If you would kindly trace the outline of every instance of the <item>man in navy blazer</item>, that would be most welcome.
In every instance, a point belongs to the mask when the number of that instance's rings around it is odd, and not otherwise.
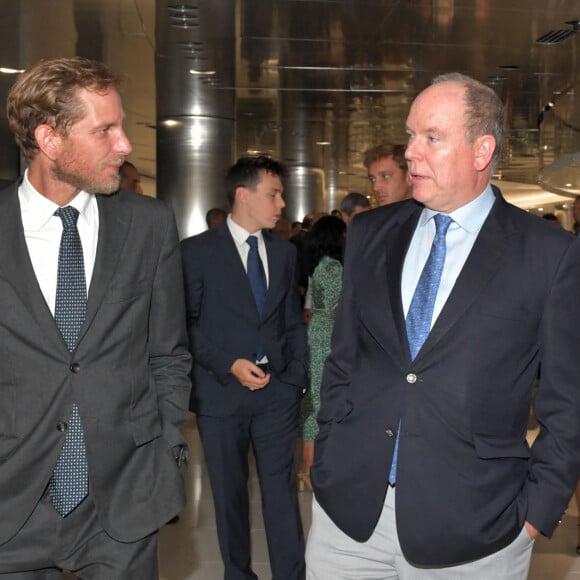
[[[580,285],[580,242],[568,233],[508,204],[489,182],[500,151],[504,121],[503,106],[492,89],[464,75],[453,73],[436,78],[414,101],[407,120],[408,145],[406,154],[413,183],[413,199],[383,207],[358,216],[349,229],[342,296],[336,319],[332,351],[325,368],[315,461],[311,474],[316,496],[307,550],[308,578],[314,580],[357,578],[452,579],[527,578],[533,539],[540,533],[551,537],[566,508],[580,474],[580,310],[571,306]],[[413,358],[405,324],[414,293],[433,241],[437,214],[450,217],[443,268],[426,340]],[[542,381],[535,408],[541,431],[531,449],[525,439],[532,386],[541,363]]]
[[[226,177],[226,187],[232,211],[223,225],[182,241],[182,256],[186,289],[187,321],[194,359],[192,407],[195,411],[213,492],[220,549],[224,563],[226,580],[256,579],[255,573],[251,571],[248,484],[248,452],[253,449],[261,488],[263,512],[273,578],[283,580],[304,578],[304,540],[298,508],[293,460],[297,435],[299,401],[308,384],[305,364],[306,350],[306,331],[295,281],[296,252],[294,246],[265,230],[274,228],[284,206],[282,179],[285,170],[281,164],[267,157],[244,157],[231,167]],[[250,249],[248,237],[254,235],[267,284],[267,298],[261,315],[247,273]]]

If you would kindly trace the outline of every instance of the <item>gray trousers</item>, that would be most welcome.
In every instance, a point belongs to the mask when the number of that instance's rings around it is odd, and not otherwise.
[[[306,554],[307,580],[392,580],[491,580],[526,580],[528,573],[533,545],[533,541],[524,527],[518,537],[507,547],[489,556],[467,563],[451,567],[435,568],[416,567],[405,559],[398,540],[395,519],[395,488],[389,488],[382,513],[376,528],[369,540],[363,543],[357,542],[345,534],[334,524],[314,498],[312,506],[312,523],[307,543]]]
[[[123,543],[115,540],[108,535],[99,524],[95,508],[90,495],[72,512],[63,519],[53,508],[48,492],[45,493],[21,530],[10,540],[0,546],[0,580],[60,580],[62,569],[74,572],[77,578],[84,580],[155,580],[159,579],[157,556],[157,532],[135,542]]]

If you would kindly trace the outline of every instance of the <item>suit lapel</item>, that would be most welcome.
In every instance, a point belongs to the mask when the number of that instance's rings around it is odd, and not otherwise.
[[[401,281],[403,264],[422,206],[409,201],[391,220],[386,219],[382,230],[373,235],[372,239],[365,240],[364,256],[356,262],[360,265],[360,271],[356,266],[353,273],[357,287],[359,307],[364,313],[363,322],[374,337],[394,358],[402,363],[408,358],[407,337],[401,297]]]
[[[233,288],[235,295],[235,301],[243,305],[247,304],[251,304],[251,312],[256,318],[260,318],[248,277],[240,256],[236,243],[232,236],[227,223],[223,223],[217,230],[217,234],[221,249],[216,253],[223,262],[223,266],[222,270],[225,274],[227,279],[224,282],[224,288]],[[235,278],[239,279],[239,283],[232,283]]]
[[[39,327],[45,332],[47,337],[58,347],[66,350],[66,346],[59,331],[50,309],[45,300],[37,280],[30,257],[24,235],[20,206],[18,199],[18,190],[19,182],[4,191],[0,203],[0,229],[3,233],[3,239],[9,242],[0,245],[0,273],[5,279],[7,283],[13,286],[15,294],[36,321]]]
[[[280,294],[285,292],[286,288],[286,284],[284,284],[284,275],[287,264],[279,252],[276,251],[276,247],[272,239],[272,233],[263,230],[263,236],[266,248],[268,260],[268,292],[266,306],[264,313],[264,319],[280,301]]]
[[[90,325],[110,285],[113,274],[119,266],[119,262],[132,223],[132,213],[129,206],[123,202],[118,195],[97,195],[97,200],[99,212],[99,231],[95,263],[88,293],[86,318],[79,339],[79,344]]]
[[[407,345],[404,355],[409,356],[408,340],[402,301],[401,285],[404,261],[420,215],[422,210],[421,206],[413,204],[414,211],[405,218],[401,219],[399,227],[390,230],[386,243],[387,265],[387,282],[393,318],[396,328],[399,345]]]

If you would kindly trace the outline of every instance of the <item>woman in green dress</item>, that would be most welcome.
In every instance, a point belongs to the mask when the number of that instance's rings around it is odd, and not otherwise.
[[[301,491],[306,487],[311,490],[309,473],[314,457],[314,441],[318,433],[317,416],[320,406],[320,387],[324,363],[330,351],[331,336],[337,307],[342,285],[342,259],[346,224],[335,216],[325,216],[317,221],[309,234],[308,246],[311,259],[311,272],[308,289],[310,295],[312,314],[308,329],[310,388],[301,402],[301,429],[303,442],[302,455],[302,468],[298,475],[298,486]]]

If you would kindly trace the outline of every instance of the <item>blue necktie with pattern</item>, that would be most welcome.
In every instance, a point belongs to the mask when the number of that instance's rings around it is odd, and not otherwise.
[[[69,351],[74,351],[86,313],[86,282],[82,247],[77,227],[78,210],[70,206],[56,210],[54,215],[59,216],[64,224],[59,253],[55,310],[55,320]],[[73,402],[73,407],[69,419],[64,443],[50,482],[50,492],[52,503],[62,518],[75,509],[88,493],[88,470],[83,432],[77,404]]]
[[[413,361],[430,333],[433,311],[442,273],[446,255],[446,234],[452,220],[449,216],[442,214],[436,214],[434,218],[436,230],[429,256],[422,271],[409,307],[406,319],[406,326],[411,357]],[[394,484],[396,480],[396,471],[400,431],[399,426],[389,478],[389,483]]]

